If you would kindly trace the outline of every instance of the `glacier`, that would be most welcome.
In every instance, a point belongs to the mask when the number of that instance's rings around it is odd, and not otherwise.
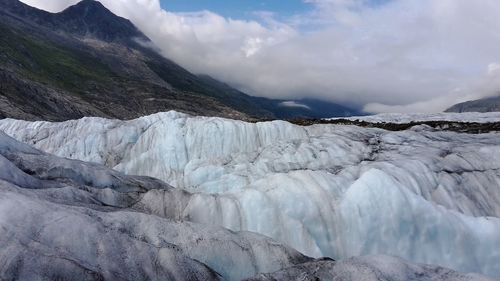
[[[364,257],[355,257],[336,262],[326,259],[321,259],[289,267],[273,273],[260,274],[246,280],[249,281],[274,281],[278,280],[299,281],[333,280],[346,281],[356,280],[371,281],[377,281],[381,280],[388,281],[429,281],[444,280],[455,281],[478,280],[487,280],[487,278],[473,274],[463,274],[455,272],[445,268],[437,268],[433,266],[417,264],[412,264],[398,258],[385,256],[368,256]]]
[[[333,276],[339,280],[425,280],[448,281],[454,280],[487,281],[492,279],[476,274],[466,274],[433,265],[414,264],[397,258],[386,256],[357,257],[338,262],[325,258],[315,260],[271,239],[255,233],[245,232],[233,232],[220,227],[174,219],[176,205],[193,195],[183,190],[174,188],[154,178],[124,175],[98,164],[60,158],[45,153],[18,142],[0,132],[0,280],[96,280],[242,280],[305,280],[331,280]],[[150,211],[156,204],[150,195],[162,193],[162,200],[171,207],[162,215]]]
[[[398,256],[413,262],[441,265],[465,272],[476,272],[500,278],[500,142],[499,133],[471,134],[439,131],[426,126],[417,126],[408,130],[393,132],[380,129],[341,125],[318,125],[303,127],[280,121],[253,123],[217,118],[195,117],[175,112],[166,112],[127,121],[89,118],[58,123],[24,121],[8,119],[0,120],[0,129],[14,138],[41,150],[58,156],[102,164],[117,171],[130,175],[155,177],[175,187],[176,191],[156,189],[148,190],[132,207],[146,212],[173,219],[220,226],[235,231],[250,231],[268,236],[309,256],[339,259],[363,255],[385,255]],[[483,122],[496,122],[497,116],[475,115],[466,117]],[[458,118],[449,114],[433,118]],[[116,199],[100,194],[112,204]],[[101,175],[100,181],[113,181]],[[388,117],[378,116],[379,121]]]
[[[382,122],[389,123],[397,123],[401,124],[414,122],[437,121],[462,122],[479,123],[485,123],[500,122],[500,112],[487,112],[483,113],[471,112],[465,112],[461,113],[407,113],[403,114],[399,113],[385,113],[373,115],[347,117],[343,118],[329,118],[326,120],[341,119],[345,119],[355,121],[364,121],[374,123],[378,123]]]
[[[0,132],[0,280],[239,280],[250,277],[258,273],[270,272],[311,260],[295,250],[255,233],[230,231],[219,227],[172,219],[170,215],[160,216],[147,211],[144,196],[152,191],[163,191],[165,200],[174,204],[181,196],[190,196],[183,191],[175,189],[156,179],[151,178],[127,176],[97,164],[58,158],[19,143]]]

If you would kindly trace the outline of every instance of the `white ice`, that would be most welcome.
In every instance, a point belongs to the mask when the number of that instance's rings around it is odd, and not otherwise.
[[[476,135],[437,131],[421,126],[405,131],[395,132],[351,126],[320,125],[301,127],[280,121],[253,124],[218,118],[193,117],[175,112],[167,112],[128,121],[88,118],[60,123],[15,121],[8,119],[0,121],[0,129],[19,140],[55,155],[100,163],[127,174],[154,176],[174,186],[194,193],[175,206],[163,199],[162,191],[150,190],[138,204],[156,214],[175,213],[175,218],[224,226],[233,230],[249,230],[269,236],[314,257],[325,256],[336,258],[373,254],[396,255],[415,262],[438,264],[460,270],[500,277],[500,137],[497,133]],[[478,114],[467,117],[468,121],[486,120],[495,121],[497,117]]]
[[[0,131],[0,280],[219,280],[239,280],[264,272],[271,272],[310,260],[296,251],[258,234],[246,232],[232,232],[217,226],[204,225],[173,219],[170,213],[160,216],[149,213],[144,196],[154,191],[163,193],[164,202],[170,205],[178,204],[183,195],[189,197],[186,192],[174,189],[155,179],[139,177],[129,177],[99,165],[57,158],[16,143]]]

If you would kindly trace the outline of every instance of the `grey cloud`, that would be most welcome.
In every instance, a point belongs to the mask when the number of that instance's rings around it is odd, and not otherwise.
[[[500,3],[496,0],[395,0],[376,7],[363,0],[313,0],[308,2],[316,7],[313,11],[295,16],[285,23],[270,19],[271,14],[266,14],[266,20],[261,22],[228,19],[208,11],[180,14],[162,10],[158,0],[102,0],[103,4],[119,15],[129,18],[150,37],[161,50],[163,54],[196,73],[205,73],[230,83],[252,94],[287,99],[291,98],[312,97],[359,106],[373,112],[406,111],[432,112],[442,110],[456,102],[496,94],[500,88],[499,78],[500,74],[494,67],[500,63],[500,17]],[[30,4],[54,11],[77,1],[59,0],[47,1],[35,0],[24,0]],[[309,30],[312,22],[315,31]]]

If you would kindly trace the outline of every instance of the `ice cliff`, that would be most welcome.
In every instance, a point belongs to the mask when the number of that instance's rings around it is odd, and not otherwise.
[[[296,251],[260,235],[247,232],[233,232],[216,226],[204,225],[172,219],[169,213],[164,216],[152,215],[147,209],[149,192],[162,192],[164,201],[174,205],[180,197],[191,195],[181,190],[177,190],[153,178],[127,176],[96,164],[58,158],[41,152],[19,143],[0,132],[0,280],[230,280],[237,280],[263,272],[270,272],[310,260]]]
[[[381,254],[399,256],[414,262],[437,264],[468,272],[478,272],[492,276],[500,277],[500,159],[500,136],[496,133],[476,135],[437,131],[424,126],[397,132],[349,126],[321,125],[302,127],[279,121],[252,124],[218,118],[193,117],[175,112],[167,112],[128,121],[88,118],[60,123],[28,122],[6,119],[0,121],[0,129],[16,139],[58,156],[100,163],[126,174],[156,177],[174,186],[176,190],[151,189],[134,203],[134,208],[169,218],[225,227],[235,231],[246,230],[266,235],[313,257],[327,256],[337,259],[363,255]],[[111,202],[115,200],[103,192],[100,196]],[[101,174],[99,182],[112,180]]]
[[[491,279],[478,275],[458,273],[441,267],[410,264],[405,261],[383,256],[353,258],[347,261],[313,260],[288,247],[260,235],[247,232],[232,232],[224,228],[171,219],[175,214],[175,206],[193,194],[175,189],[158,180],[151,178],[124,175],[96,164],[58,158],[17,142],[0,131],[0,280],[41,280],[45,281],[66,280],[239,280],[243,278],[283,280],[284,273],[291,280],[308,276],[317,280],[331,280],[331,275],[353,280],[349,276],[366,280],[380,280],[380,272],[388,280],[395,280],[404,276],[432,276],[434,280],[469,280],[486,281]],[[162,200],[173,208],[160,215],[149,212],[151,194],[162,194]]]

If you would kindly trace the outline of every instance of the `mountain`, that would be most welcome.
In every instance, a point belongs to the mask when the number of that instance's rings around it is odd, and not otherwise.
[[[275,118],[282,119],[307,118],[327,118],[333,116],[337,117],[356,116],[364,115],[364,113],[360,111],[337,104],[325,101],[314,99],[301,99],[297,100],[291,99],[286,100],[276,99],[271,99],[260,97],[249,96],[242,92],[233,88],[225,83],[219,81],[207,75],[199,75],[198,77],[215,89],[221,99],[226,99],[228,103],[236,107],[242,106],[241,102],[248,105],[256,105],[265,111],[272,112]]]
[[[495,112],[500,111],[500,96],[485,98],[477,100],[469,101],[457,104],[447,109],[446,112]]]
[[[127,42],[135,38],[148,41],[150,40],[132,24],[129,20],[116,16],[101,4],[100,2],[92,0],[84,0],[70,7],[59,13],[54,14],[30,7],[16,0],[7,0],[3,3],[9,12],[22,18],[53,30],[62,31],[74,35],[84,37],[90,37],[108,42]]]
[[[0,117],[9,117],[33,120],[47,120],[58,121],[89,116],[128,119],[172,109],[196,115],[219,116],[248,120],[302,117],[324,117],[341,116],[359,113],[354,110],[329,103],[315,102],[323,107],[320,111],[310,105],[300,108],[283,106],[284,101],[252,97],[212,78],[195,75],[158,53],[149,39],[128,20],[115,15],[97,1],[85,0],[59,13],[51,13],[28,6],[16,0],[1,0],[0,5]]]

